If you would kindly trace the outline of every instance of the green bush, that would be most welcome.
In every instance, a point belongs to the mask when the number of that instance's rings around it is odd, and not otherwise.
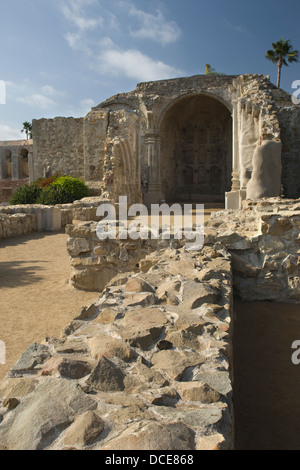
[[[49,186],[53,188],[56,187],[61,187],[68,195],[68,201],[69,203],[83,198],[89,196],[89,190],[85,182],[79,179],[73,177],[65,176],[60,176]]]
[[[40,195],[42,191],[42,188],[37,185],[38,184],[32,183],[30,184],[26,184],[16,189],[13,193],[10,200],[10,204],[12,205],[35,204]]]
[[[65,176],[61,176],[57,177],[52,177],[47,179],[41,178],[33,183],[25,185],[16,189],[12,195],[9,203],[13,205],[22,204],[33,204],[52,205],[70,203],[88,196],[89,194],[89,190],[86,184],[81,180],[73,177]]]
[[[37,200],[37,204],[46,205],[50,205],[63,204],[71,202],[70,200],[70,196],[66,189],[65,189],[61,186],[52,186],[48,187],[45,187],[42,191]]]

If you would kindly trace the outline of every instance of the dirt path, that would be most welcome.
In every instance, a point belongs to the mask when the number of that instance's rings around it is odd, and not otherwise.
[[[82,307],[88,305],[99,297],[98,293],[77,291],[69,285],[70,263],[66,248],[67,235],[63,233],[49,234],[36,234],[0,241],[0,340],[5,342],[6,348],[6,365],[0,365],[0,380],[4,377],[10,368],[30,344],[41,341],[47,336],[60,337],[62,331],[80,311]]]
[[[270,302],[251,302],[245,303],[236,301],[234,307],[236,319],[234,327],[234,397],[235,419],[235,450],[300,450],[300,409],[299,405],[300,389],[300,365],[294,365],[291,358],[295,350],[290,347],[295,340],[300,340],[300,304],[278,304]]]

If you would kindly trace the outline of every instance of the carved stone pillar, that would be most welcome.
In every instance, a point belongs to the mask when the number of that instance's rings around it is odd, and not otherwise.
[[[233,101],[233,113],[232,117],[233,125],[232,133],[233,145],[233,155],[232,186],[232,191],[236,191],[240,190],[240,180],[239,157],[239,123],[238,114],[239,110],[237,101]]]
[[[161,146],[160,133],[158,130],[152,129],[147,129],[145,136],[145,142],[147,154],[148,168],[149,168],[148,177],[149,178],[148,185],[148,191],[145,195],[145,203],[147,204],[158,203],[164,199],[164,194],[162,190],[161,180],[160,153]]]

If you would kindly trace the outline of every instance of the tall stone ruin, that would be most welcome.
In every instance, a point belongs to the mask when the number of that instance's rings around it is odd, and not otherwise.
[[[64,118],[33,120],[33,151],[31,180],[57,172],[83,178],[95,192],[112,201],[118,201],[119,196],[127,195],[129,203],[143,202],[147,205],[162,202],[202,202],[207,203],[226,202],[226,208],[239,209],[243,200],[282,196],[295,199],[300,196],[300,170],[298,165],[300,148],[300,106],[293,104],[291,95],[272,84],[269,78],[261,75],[230,76],[226,75],[202,75],[138,84],[134,91],[113,96],[95,107],[83,118]]]

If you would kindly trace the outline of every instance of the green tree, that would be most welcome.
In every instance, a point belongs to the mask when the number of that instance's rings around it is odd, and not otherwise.
[[[213,67],[212,68],[210,64],[206,64],[205,71],[205,75],[224,75],[223,73],[217,72]]]
[[[24,132],[26,133],[27,141],[30,138],[32,138],[32,125],[31,123],[26,121],[26,122],[23,123],[23,129],[21,130],[22,134]]]
[[[280,85],[281,75],[281,70],[283,65],[288,66],[288,63],[299,62],[299,50],[293,50],[293,46],[291,44],[289,39],[285,41],[281,38],[277,43],[272,43],[273,49],[268,50],[266,53],[266,58],[274,63],[278,65],[277,87],[281,86]]]

